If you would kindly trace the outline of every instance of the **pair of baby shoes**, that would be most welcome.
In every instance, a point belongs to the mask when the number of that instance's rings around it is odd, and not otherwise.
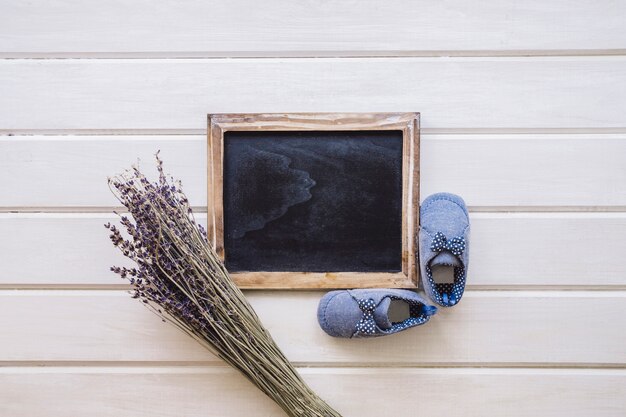
[[[461,197],[447,193],[437,193],[425,199],[420,209],[420,229],[418,239],[421,282],[426,296],[431,302],[443,307],[451,307],[459,302],[464,292],[468,263],[469,218],[466,206]],[[358,289],[333,291],[329,292],[321,299],[318,309],[318,320],[321,327],[329,336],[349,338],[376,337],[396,333],[426,323],[438,309],[423,296],[410,290],[392,289]]]

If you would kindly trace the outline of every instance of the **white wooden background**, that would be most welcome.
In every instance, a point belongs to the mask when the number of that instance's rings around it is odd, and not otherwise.
[[[347,417],[433,415],[460,416],[625,416],[626,410],[626,2],[614,0],[440,1],[313,0],[223,1],[189,0],[35,0],[0,2],[0,392],[0,417],[117,416],[280,416],[280,410],[245,381],[183,335],[159,321],[125,293],[126,288],[107,268],[122,260],[109,244],[104,227],[115,204],[104,179],[140,158],[151,168],[153,153],[160,148],[168,170],[182,179],[194,205],[205,212],[205,119],[210,112],[383,111],[420,111],[422,115],[422,196],[442,190],[461,194],[469,204],[473,223],[472,257],[467,295],[459,306],[442,312],[426,326],[393,337],[362,341],[329,339],[316,325],[315,314],[320,292],[249,292],[250,299],[274,336],[313,387]]]

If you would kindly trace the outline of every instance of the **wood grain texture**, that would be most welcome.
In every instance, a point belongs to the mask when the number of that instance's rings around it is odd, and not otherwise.
[[[342,270],[330,272],[268,271],[255,271],[235,272],[231,275],[239,287],[246,288],[286,289],[319,288],[417,288],[419,275],[415,260],[417,249],[415,236],[419,227],[419,113],[280,113],[266,114],[209,114],[207,130],[208,166],[207,182],[208,220],[208,234],[209,240],[222,260],[226,259],[224,220],[224,161],[225,157],[224,136],[226,132],[257,131],[295,131],[300,132],[323,131],[371,131],[396,130],[402,132],[402,147],[401,166],[402,178],[401,225],[401,242],[400,246],[401,270],[397,272],[360,272]]]
[[[520,365],[563,366],[567,365],[590,366],[607,365],[622,366],[626,355],[626,334],[605,322],[626,315],[626,291],[576,291],[468,291],[459,306],[441,311],[424,326],[389,337],[356,341],[329,337],[319,328],[316,318],[317,305],[324,292],[252,292],[247,294],[262,321],[290,360],[302,365],[399,365],[404,366],[437,365],[516,366]],[[1,291],[0,296],[0,326],[3,330],[3,342],[0,346],[0,362],[25,361],[29,363],[64,362],[135,362],[147,364],[157,362],[193,363],[198,361],[216,363],[216,359],[193,340],[156,316],[123,291]]]
[[[468,134],[424,134],[421,139],[421,198],[444,190],[462,195],[469,206],[487,206],[497,210],[498,206],[582,206],[592,209],[599,207],[626,207],[626,134]],[[167,170],[183,181],[183,186],[193,205],[205,208],[207,200],[206,159],[207,148],[205,136],[142,135],[138,136],[41,136],[0,136],[0,178],[19,178],[19,181],[5,181],[0,196],[0,207],[56,208],[109,207],[119,204],[107,188],[106,177],[127,168],[140,157],[143,170],[156,176],[153,154],[160,149]]]
[[[0,138],[0,319],[0,417],[254,416],[278,416],[280,411],[242,378],[131,299],[107,267],[124,261],[109,243],[101,224],[113,216],[105,213],[117,204],[104,180],[141,157],[143,167],[152,173],[152,154],[160,148],[168,170],[181,179],[195,207],[207,207],[205,114],[219,112],[420,111],[422,115],[421,196],[444,190],[462,195],[473,210],[469,290],[460,306],[442,312],[425,326],[392,337],[358,342],[328,338],[316,324],[315,311],[322,292],[247,292],[256,310],[310,385],[346,416],[422,415],[540,417],[621,417],[626,415],[626,342],[623,330],[626,304],[626,157],[626,3],[612,0],[444,1],[291,1],[111,0],[0,2]],[[31,285],[48,290],[13,290]]]
[[[99,2],[71,0],[54,1],[37,0],[26,2],[1,2],[0,15],[9,16],[0,29],[0,50],[6,56],[261,56],[388,54],[488,50],[492,55],[505,51],[586,50],[620,48],[626,47],[626,34],[623,23],[626,15],[626,8],[622,2],[608,1],[592,2],[583,0],[546,2],[539,0],[527,0],[523,6],[512,0],[498,2],[478,1],[417,2],[404,0],[383,4],[373,0],[333,2],[314,0],[302,2],[275,0],[261,4],[251,0],[205,1],[169,1],[158,4],[145,0]]]
[[[392,112],[419,111],[422,115],[421,128],[621,128],[625,126],[622,110],[626,105],[626,56],[608,57],[485,58],[283,59],[239,59],[235,60],[181,59],[120,60],[116,59],[56,60],[4,60],[0,62],[0,85],[4,86],[0,100],[0,125],[4,130],[36,129],[205,129],[207,113],[243,112],[247,113],[280,112]]]
[[[623,237],[626,229],[626,213],[470,213],[472,232],[471,260],[468,285],[472,288],[486,287],[496,289],[546,287],[573,288],[609,288],[626,286],[626,257],[626,241]],[[109,242],[103,224],[117,219],[113,214],[101,213],[0,213],[0,236],[11,237],[0,239],[0,251],[3,255],[0,286],[4,288],[18,288],[27,286],[79,288],[93,285],[102,286],[121,285],[122,281],[108,270],[111,265],[127,265],[127,261]],[[197,217],[201,224],[205,222],[205,215],[201,214]]]
[[[346,369],[328,368],[324,369],[298,369],[306,381],[325,399],[345,416],[380,416],[437,415],[442,412],[451,417],[480,417],[489,416],[526,417],[531,414],[546,417],[585,417],[591,414],[600,417],[619,417],[626,411],[626,372],[621,370],[463,369],[404,369],[356,368]],[[134,368],[64,368],[0,368],[0,410],[5,415],[15,417],[72,417],[77,415],[131,417],[173,416],[178,415],[205,417],[281,416],[280,409],[234,371],[222,368],[198,367]]]

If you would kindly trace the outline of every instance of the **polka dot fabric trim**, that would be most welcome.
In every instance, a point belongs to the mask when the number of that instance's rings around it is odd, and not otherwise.
[[[375,335],[378,328],[375,322],[373,314],[376,307],[376,304],[373,299],[362,299],[358,301],[359,307],[363,313],[363,316],[357,324],[356,327],[356,331],[358,334],[371,335]]]
[[[393,296],[389,296],[393,300],[398,300],[406,302],[409,306],[409,315],[410,317],[401,322],[397,323],[392,323],[392,327],[387,331],[393,332],[397,332],[419,325],[423,324],[428,321],[430,316],[425,314],[423,309],[424,305],[421,303],[411,300],[405,300],[401,298]]]
[[[466,270],[464,266],[454,267],[454,283],[435,283],[430,266],[428,264],[425,269],[430,287],[429,293],[434,300],[441,305],[449,307],[455,305],[462,297],[466,281]],[[466,243],[464,238],[460,236],[449,239],[441,232],[437,232],[434,237],[430,247],[432,252],[438,252],[447,251],[458,257],[462,255],[466,248]]]
[[[443,284],[439,283],[435,283],[432,274],[431,268],[428,265],[426,268],[427,278],[433,291],[429,291],[429,292],[434,301],[442,305],[451,306],[455,305],[462,298],[466,280],[466,269],[463,267],[454,267],[454,284],[447,283]]]
[[[409,305],[409,318],[401,322],[396,323],[392,323],[392,327],[388,329],[380,329],[376,323],[373,315],[374,311],[377,306],[373,299],[364,299],[358,300],[359,307],[363,313],[363,318],[356,324],[356,331],[353,337],[363,337],[396,333],[407,329],[413,327],[423,324],[429,320],[430,314],[424,314],[424,304],[417,301],[402,298],[391,295],[388,298],[405,302]]]
[[[460,236],[455,237],[449,240],[447,238],[442,232],[437,232],[435,235],[431,244],[431,250],[434,252],[440,252],[446,250],[456,256],[460,256],[464,252],[466,247],[466,243],[464,238]]]

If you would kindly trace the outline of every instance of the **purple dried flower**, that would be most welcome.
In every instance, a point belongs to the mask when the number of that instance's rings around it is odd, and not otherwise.
[[[322,400],[305,384],[273,340],[242,293],[232,280],[223,264],[208,241],[205,229],[196,222],[192,210],[179,182],[165,175],[162,162],[157,153],[158,182],[152,183],[135,167],[109,180],[110,189],[127,209],[131,217],[120,214],[120,222],[130,239],[125,239],[119,229],[110,223],[105,224],[112,242],[126,256],[137,264],[136,268],[112,266],[110,270],[128,281],[131,286],[131,294],[163,319],[177,326],[242,373],[261,390],[275,401],[289,416],[336,417],[340,415]]]

